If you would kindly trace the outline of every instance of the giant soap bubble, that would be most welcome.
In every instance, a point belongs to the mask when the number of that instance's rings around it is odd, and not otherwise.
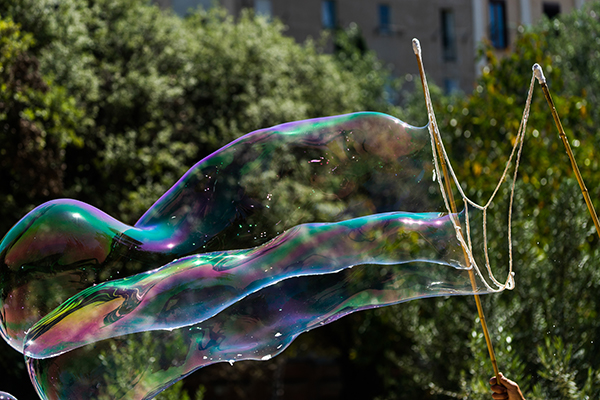
[[[412,127],[390,116],[377,113],[358,113],[285,124],[247,134],[197,163],[131,227],[88,205],[74,200],[56,200],[35,208],[9,231],[0,244],[0,333],[11,346],[26,353],[30,375],[41,398],[147,399],[198,368],[215,362],[268,359],[280,353],[301,333],[333,321],[352,312],[430,296],[487,293],[506,287],[483,277],[462,234],[479,216],[470,206],[458,215],[447,212],[436,176],[428,129]]]

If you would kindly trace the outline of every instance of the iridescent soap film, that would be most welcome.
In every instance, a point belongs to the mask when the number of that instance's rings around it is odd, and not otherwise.
[[[352,312],[430,296],[486,293],[493,290],[466,256],[456,233],[467,227],[465,214],[447,215],[434,172],[431,139],[426,128],[414,128],[390,116],[377,113],[359,113],[283,124],[247,134],[197,163],[132,226],[126,224],[85,203],[65,199],[52,201],[35,208],[9,231],[0,244],[0,331],[6,342],[27,356],[28,370],[40,397],[51,399],[148,399],[194,370],[211,363],[269,359],[283,351],[299,334],[333,321]]]

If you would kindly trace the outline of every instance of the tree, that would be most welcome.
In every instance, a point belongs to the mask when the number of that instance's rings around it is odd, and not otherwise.
[[[10,120],[1,139],[16,143],[5,149],[2,160],[10,186],[3,190],[8,206],[1,211],[4,232],[34,206],[51,198],[70,197],[85,201],[131,224],[194,163],[230,141],[250,131],[288,121],[382,107],[392,110],[386,100],[387,73],[368,52],[357,58],[362,70],[346,67],[334,56],[322,54],[314,43],[299,44],[282,35],[283,25],[245,13],[236,21],[222,10],[199,11],[184,20],[139,0],[130,1],[110,0],[61,2],[29,0],[7,1],[1,0],[0,13],[16,22],[7,32],[21,28],[14,41],[21,40],[22,56],[33,61],[20,67],[31,82],[4,94],[8,98],[26,90],[31,104],[22,99],[10,106]],[[25,155],[36,164],[29,171],[21,153],[14,150],[24,138],[16,135],[22,120],[32,128],[29,141],[43,143]],[[48,171],[47,182],[25,181],[24,176],[35,175],[30,171]],[[15,375],[11,383],[24,389],[29,384],[17,384],[26,375],[23,369],[10,369]],[[3,361],[17,363],[20,356],[10,350],[2,350],[13,356],[2,357]],[[373,82],[367,83],[359,74],[369,72],[370,64],[374,69],[370,75]],[[6,65],[17,65],[18,57],[11,55]],[[1,77],[10,83],[12,74]],[[33,397],[31,393],[19,397]]]
[[[598,240],[541,90],[536,87],[515,201],[513,240],[517,288],[513,293],[483,297],[501,369],[527,389],[526,398],[548,399],[597,397],[599,365],[592,342],[597,333]],[[452,160],[467,193],[476,199],[486,199],[499,177],[515,138],[531,74],[531,66],[536,62],[543,66],[559,113],[593,199],[598,197],[597,168],[598,115],[589,106],[595,97],[597,74],[592,66],[598,56],[591,46],[599,35],[597,20],[600,10],[599,5],[594,3],[580,11],[544,22],[519,34],[511,54],[498,58],[490,47],[483,47],[482,54],[488,62],[474,92],[467,97],[436,97],[437,114]],[[425,379],[423,386],[431,382],[434,394],[440,398],[450,396],[489,399],[487,376],[491,371],[479,323],[475,320],[473,306],[454,309],[455,318],[466,322],[473,334],[469,348],[474,354],[462,353],[464,358],[452,357],[453,365],[448,368],[449,381],[445,386],[440,379]],[[493,265],[507,265],[506,242],[505,202],[499,201],[491,211],[489,236],[495,238],[488,243]],[[437,330],[445,343],[464,343],[466,336],[457,336],[441,317],[431,319]],[[427,354],[432,346],[428,339],[416,337],[418,348]],[[417,370],[417,376],[427,376],[427,371]],[[423,303],[417,309],[427,309]]]
[[[40,203],[60,195],[64,189],[65,147],[69,144],[76,146],[81,143],[75,130],[83,115],[73,99],[62,86],[48,84],[39,71],[39,61],[31,49],[35,44],[33,36],[25,32],[9,17],[0,18],[0,177],[0,200],[3,206],[0,227],[5,232],[27,210]],[[27,375],[21,354],[4,350],[0,359],[6,377],[17,382],[21,381]],[[20,391],[16,390],[12,392],[18,396]]]
[[[83,112],[76,106],[74,98],[68,95],[65,89],[57,85],[48,85],[41,75],[39,69],[39,59],[29,50],[35,42],[32,35],[24,32],[9,18],[0,19],[0,80],[2,87],[0,93],[0,174],[3,178],[0,184],[0,200],[3,205],[3,216],[0,228],[5,231],[18,219],[24,210],[60,194],[64,188],[64,149],[69,144],[76,146],[82,144],[75,131]]]
[[[130,224],[194,162],[243,133],[287,121],[367,109],[401,113],[387,103],[386,94],[394,84],[376,59],[360,45],[358,27],[337,34],[335,55],[322,55],[315,44],[298,45],[282,35],[283,25],[245,13],[236,22],[221,10],[199,11],[183,21],[141,1],[102,0],[62,2],[31,0],[1,1],[0,14],[8,18],[2,28],[1,76],[8,88],[2,92],[2,118],[11,118],[0,133],[7,146],[0,167],[10,178],[0,192],[7,205],[1,212],[6,228],[33,206],[51,196],[69,196],[89,202]],[[518,285],[515,292],[483,297],[501,369],[522,385],[528,397],[547,399],[597,397],[599,363],[593,342],[600,332],[598,290],[598,240],[577,189],[543,97],[536,88],[529,130],[517,191],[513,241]],[[481,52],[488,62],[473,94],[448,96],[433,88],[437,115],[455,167],[470,197],[485,198],[499,177],[518,127],[533,62],[543,65],[555,101],[594,199],[598,196],[597,173],[598,110],[592,106],[598,85],[596,42],[600,36],[600,5],[596,5],[521,32],[511,54],[498,59],[487,46]],[[487,376],[491,373],[472,298],[426,299],[351,316],[301,337],[286,353],[292,356],[310,349],[336,356],[346,378],[345,394],[384,399],[446,399],[452,397],[489,398]],[[491,211],[490,251],[493,265],[507,265],[505,202],[499,201]],[[402,113],[410,123],[425,122],[420,90],[416,90],[405,101]],[[19,157],[23,154],[37,166],[65,165],[54,172],[26,182],[21,177],[33,176]],[[18,357],[2,356],[2,362],[19,364]],[[256,363],[257,370],[269,364]]]
[[[141,0],[126,2],[118,0],[77,1],[66,4],[47,1],[20,0],[0,6],[0,11],[12,15],[36,40],[42,73],[67,89],[85,111],[86,119],[76,130],[84,146],[69,146],[66,150],[65,195],[87,201],[131,223],[194,163],[230,141],[250,131],[288,121],[345,113],[385,105],[386,71],[380,68],[371,73],[377,83],[370,82],[368,94],[356,70],[343,69],[332,56],[320,54],[313,42],[298,46],[292,39],[282,35],[284,25],[245,13],[236,21],[223,10],[199,11],[183,20]]]

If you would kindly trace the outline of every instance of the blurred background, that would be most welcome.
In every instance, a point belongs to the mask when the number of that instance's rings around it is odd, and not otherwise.
[[[81,0],[0,0],[0,236],[36,205],[55,198],[68,197],[84,201],[131,225],[192,165],[230,141],[254,130],[290,121],[365,110],[386,112],[416,126],[428,122],[410,39],[420,38],[439,122],[452,161],[467,194],[480,201],[486,200],[498,181],[516,135],[534,63],[541,63],[591,196],[598,207],[600,177],[598,173],[600,66],[600,3],[574,0],[552,1],[350,1],[204,1]],[[595,342],[600,333],[598,239],[540,88],[535,93],[516,193],[513,233],[516,290],[482,297],[501,371],[520,384],[527,399],[588,399],[600,397],[600,353]],[[270,361],[215,365],[199,370],[157,397],[164,399],[490,399],[487,380],[493,374],[472,297],[426,299],[351,315],[332,324],[300,336],[286,352]],[[23,399],[36,398],[21,355],[2,342],[0,346],[0,389]],[[499,276],[506,271],[506,200],[492,209],[489,250]]]

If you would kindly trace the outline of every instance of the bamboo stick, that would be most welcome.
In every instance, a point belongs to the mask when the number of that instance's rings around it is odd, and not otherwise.
[[[437,129],[437,125],[434,112],[431,103],[430,95],[426,83],[426,78],[422,59],[420,43],[417,39],[413,39],[413,49],[417,58],[421,79],[427,107],[430,129],[434,138],[436,148],[442,169],[446,192],[448,197],[452,213],[457,214],[456,206],[451,186],[451,181],[448,173],[446,164],[439,139],[436,133]],[[483,309],[480,298],[478,294],[474,294],[475,301],[479,317],[482,327],[495,377],[499,376],[499,372],[495,355]],[[476,291],[477,287],[475,279],[475,275],[472,268],[468,271],[473,290]],[[463,246],[463,251],[466,264],[469,265],[470,263],[467,251]]]
[[[559,134],[570,160],[572,168],[578,182],[588,209],[594,223],[598,235],[600,238],[600,225],[597,214],[586,187],[573,154],[555,106],[551,97],[547,83],[541,67],[537,62],[533,67],[534,74],[541,86],[546,99],[549,106]]]

